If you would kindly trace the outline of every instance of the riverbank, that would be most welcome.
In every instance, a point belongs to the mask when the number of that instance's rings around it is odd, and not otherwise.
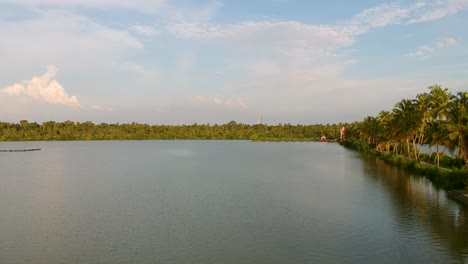
[[[395,165],[411,172],[413,172],[425,177],[432,181],[436,186],[448,191],[459,190],[463,190],[468,188],[468,169],[450,168],[441,168],[423,161],[412,159],[398,155],[392,152],[387,153],[383,152],[379,152],[374,149],[367,143],[353,140],[346,140],[340,142],[341,145],[347,148],[371,154],[383,160],[388,164]]]

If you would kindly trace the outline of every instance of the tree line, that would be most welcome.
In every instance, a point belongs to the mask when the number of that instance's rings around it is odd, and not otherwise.
[[[453,94],[447,89],[439,85],[428,86],[428,92],[417,94],[415,99],[404,99],[396,103],[393,109],[388,111],[382,111],[376,116],[368,116],[362,121],[348,124],[346,134],[348,139],[356,140],[367,143],[369,147],[379,152],[394,153],[415,160],[420,160],[422,156],[427,157],[421,153],[421,148],[425,145],[429,145],[430,149],[429,158],[433,159],[434,163],[439,166],[441,157],[448,151],[452,153],[466,165],[468,161],[468,92],[464,91]]]
[[[220,139],[271,141],[314,141],[319,140],[322,135],[326,135],[329,139],[338,138],[340,128],[346,124],[331,124],[323,125],[319,124],[311,125],[293,125],[289,124],[267,125],[262,124],[254,125],[238,123],[234,121],[224,124],[219,124],[168,125],[154,125],[134,123],[122,124],[109,124],[105,123],[95,124],[89,121],[85,122],[76,122],[70,121],[60,122],[48,121],[41,124],[22,120],[18,123],[0,122],[0,141],[37,141],[60,140],[151,140],[196,139]]]

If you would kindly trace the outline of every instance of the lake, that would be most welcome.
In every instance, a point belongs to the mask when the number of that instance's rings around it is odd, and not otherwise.
[[[427,179],[406,173],[373,157],[346,149],[335,143],[284,143],[233,141],[78,141],[74,142],[0,142],[0,149],[43,148],[38,152],[0,153],[0,263],[280,263],[468,263],[468,208],[447,198],[446,193],[434,187]]]

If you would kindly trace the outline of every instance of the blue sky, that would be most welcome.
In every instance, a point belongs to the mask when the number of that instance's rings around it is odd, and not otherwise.
[[[376,115],[380,110],[391,109],[396,102],[404,98],[413,98],[432,84],[441,84],[454,92],[468,90],[468,0],[398,1],[344,1],[254,0],[250,1],[216,0],[0,0],[0,120],[14,122],[24,119],[32,121],[63,120],[103,122],[141,122],[155,124],[225,123],[233,120],[244,123],[255,123],[260,112],[268,124],[286,123],[303,124],[349,122],[359,120],[368,115]]]

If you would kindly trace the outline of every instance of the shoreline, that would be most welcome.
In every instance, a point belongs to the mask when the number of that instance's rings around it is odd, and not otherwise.
[[[357,147],[348,141],[343,141],[339,143],[344,147],[359,152],[369,154],[384,161],[385,163],[399,167],[411,172],[415,173],[428,179],[436,186],[447,191],[447,196],[452,199],[456,200],[468,206],[468,169],[464,168],[460,169],[453,168],[437,167],[436,165],[425,162],[425,161],[410,159],[406,157],[395,154],[391,152],[389,153],[378,152],[369,148],[363,148]]]

